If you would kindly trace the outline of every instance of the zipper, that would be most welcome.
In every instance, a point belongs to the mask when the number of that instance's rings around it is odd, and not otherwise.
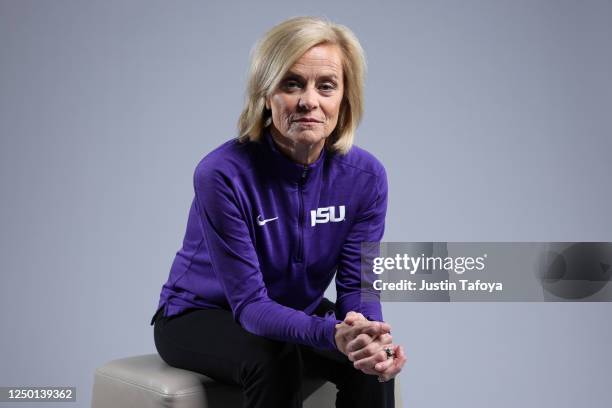
[[[303,191],[303,187],[305,183],[308,171],[308,167],[305,165],[298,184],[299,203],[298,224],[298,246],[296,258],[296,261],[302,262],[303,258],[304,228],[304,206]]]

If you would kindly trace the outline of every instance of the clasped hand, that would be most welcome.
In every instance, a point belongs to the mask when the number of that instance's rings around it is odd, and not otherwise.
[[[393,345],[390,325],[384,322],[368,321],[361,313],[349,312],[342,323],[336,325],[335,337],[337,348],[353,362],[354,367],[367,374],[378,376],[380,381],[386,381],[396,376],[401,370],[406,360],[403,346]],[[388,358],[385,348],[391,348],[394,354],[393,358]]]

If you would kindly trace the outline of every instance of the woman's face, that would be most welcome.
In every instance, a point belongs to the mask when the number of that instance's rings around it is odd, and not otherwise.
[[[293,145],[323,145],[336,126],[344,91],[343,83],[342,54],[338,46],[329,44],[321,44],[311,48],[298,59],[281,81],[279,85],[266,100],[266,107],[272,111],[272,132],[286,143]]]

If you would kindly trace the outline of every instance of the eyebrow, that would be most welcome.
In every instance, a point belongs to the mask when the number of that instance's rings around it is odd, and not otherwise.
[[[296,78],[303,79],[303,76],[299,74],[292,71],[288,71],[284,78],[287,79]],[[318,78],[324,79],[327,79],[338,80],[338,76],[336,74],[333,73],[329,74],[322,75]]]

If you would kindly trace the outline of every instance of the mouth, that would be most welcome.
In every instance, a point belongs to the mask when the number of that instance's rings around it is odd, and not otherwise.
[[[294,120],[294,122],[303,123],[321,123],[323,122],[314,118],[301,118],[299,119]]]

